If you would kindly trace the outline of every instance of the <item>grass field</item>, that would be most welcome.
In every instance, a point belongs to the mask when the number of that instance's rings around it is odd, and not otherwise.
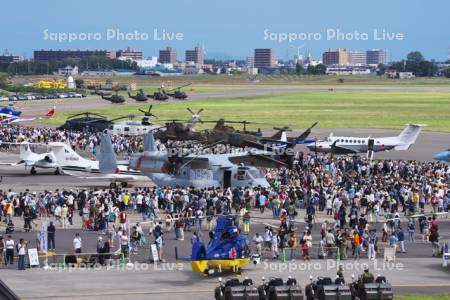
[[[161,83],[171,81],[174,86],[180,85],[186,83],[193,83],[193,88],[197,88],[197,91],[202,91],[202,85],[209,85],[213,88],[220,88],[220,84],[228,87],[234,85],[239,85],[254,84],[254,80],[258,81],[258,84],[303,85],[375,85],[392,86],[396,85],[405,86],[450,86],[450,79],[443,77],[423,77],[403,80],[393,79],[371,75],[351,75],[343,76],[321,75],[290,75],[286,74],[253,76],[247,74],[231,75],[217,74],[219,75],[189,75],[160,77],[138,76],[115,76],[110,78],[113,82],[127,84],[135,82],[139,88],[154,88],[159,87]],[[23,76],[14,78],[15,82],[26,81],[37,81],[41,79],[45,79],[57,77],[53,75],[43,75],[39,76]],[[79,77],[86,81],[90,81],[105,82],[106,77]],[[339,82],[340,78],[344,79],[344,83]],[[208,86],[203,87],[207,90]]]
[[[305,92],[227,99],[217,99],[185,102],[159,103],[154,105],[153,112],[161,119],[189,119],[189,114],[186,110],[187,106],[194,110],[205,108],[201,119],[208,120],[215,120],[222,118],[233,120],[246,120],[262,123],[251,126],[266,129],[276,126],[285,125],[295,129],[304,128],[316,121],[320,121],[318,128],[403,128],[405,123],[421,123],[429,125],[426,130],[435,131],[450,132],[450,94],[443,92],[386,92]],[[114,116],[138,113],[137,108],[147,108],[149,104],[140,106],[110,105],[103,109],[94,111],[109,116]],[[52,124],[62,124],[67,116],[75,113],[70,113],[58,113],[55,119],[47,121]],[[213,126],[210,124],[200,124],[199,128],[207,128]]]

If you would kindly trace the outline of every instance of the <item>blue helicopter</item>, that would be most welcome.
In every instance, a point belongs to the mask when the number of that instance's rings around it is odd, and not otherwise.
[[[207,247],[202,240],[197,240],[192,247],[192,253],[190,257],[178,257],[177,249],[175,248],[177,260],[184,260],[191,261],[191,266],[193,271],[205,274],[212,274],[214,270],[238,272],[244,267],[251,263],[250,251],[246,236],[240,233],[239,229],[234,225],[232,216],[221,216],[217,218],[216,225],[212,238]]]

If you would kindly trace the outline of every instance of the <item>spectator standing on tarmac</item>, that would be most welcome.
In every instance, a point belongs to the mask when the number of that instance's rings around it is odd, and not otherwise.
[[[163,241],[162,232],[155,240],[155,244],[157,248],[158,252],[158,257],[161,262],[164,262],[163,255]]]
[[[76,254],[82,253],[82,240],[79,234],[80,233],[76,233],[74,238],[73,241],[74,253],[78,253]]]
[[[259,256],[263,255],[262,254],[262,245],[264,242],[264,238],[258,233],[257,232],[253,238],[254,243],[255,242],[256,251]]]
[[[51,222],[50,220],[49,225],[47,228],[48,249],[48,250],[53,251],[55,250],[55,237],[56,229],[52,221]]]
[[[25,239],[20,239],[19,243],[17,244],[18,258],[18,270],[25,270],[25,257],[27,249],[26,250],[27,245],[27,241],[23,240]]]
[[[415,243],[415,229],[414,220],[412,219],[411,218],[408,224],[408,232],[409,242],[411,243]]]
[[[429,240],[432,244],[432,256],[435,257],[440,255],[440,248],[439,239],[438,226],[437,221],[435,216],[433,216],[433,218],[431,222],[430,223],[430,230]]]
[[[244,234],[248,235],[250,232],[250,227],[251,219],[249,211],[246,211],[244,215],[243,216],[243,228]]]
[[[369,232],[368,241],[368,259],[376,260],[376,253],[377,243],[378,239],[376,235],[376,229],[374,229]]]
[[[8,235],[6,241],[5,240],[6,257],[5,255],[6,260],[6,264],[13,264],[14,262],[14,251],[15,243],[11,236],[12,235]]]
[[[123,258],[128,258],[129,248],[129,239],[126,230],[122,230],[122,234],[120,236],[121,253],[123,256]]]
[[[405,242],[405,238],[403,230],[401,225],[399,225],[397,232],[397,236],[399,244],[400,252],[402,253],[406,253]]]
[[[290,249],[290,260],[293,260],[297,254],[297,250],[298,244],[297,238],[294,232],[293,231],[290,235],[288,243],[288,245]]]

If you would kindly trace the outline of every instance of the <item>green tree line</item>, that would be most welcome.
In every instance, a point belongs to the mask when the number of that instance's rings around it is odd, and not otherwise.
[[[99,70],[122,69],[138,70],[138,66],[137,63],[129,60],[112,59],[104,56],[90,56],[83,58],[67,58],[61,61],[50,61],[46,62],[42,61],[33,61],[29,60],[12,63],[4,63],[0,64],[0,72],[5,72],[11,75],[34,75],[51,74],[58,69],[67,65],[78,66],[80,72],[86,70]]]

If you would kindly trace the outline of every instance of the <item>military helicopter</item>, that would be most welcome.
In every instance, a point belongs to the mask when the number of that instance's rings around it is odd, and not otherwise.
[[[200,118],[200,114],[203,110],[203,108],[198,110],[196,113],[189,108],[186,109],[191,113],[191,117],[188,121],[182,120],[171,120],[165,124],[165,130],[159,130],[154,133],[155,137],[162,142],[166,142],[170,139],[171,140],[179,140],[183,141],[188,140],[200,140],[201,138],[200,134],[192,129],[198,122],[203,123],[203,122]]]
[[[189,97],[187,95],[184,91],[180,91],[182,90],[180,89],[191,85],[193,83],[189,83],[189,84],[182,85],[167,91],[166,94],[174,98],[175,99],[179,99],[183,100]]]
[[[77,114],[68,117],[65,123],[61,126],[56,129],[60,130],[64,130],[85,131],[92,131],[96,132],[101,131],[107,128],[115,120],[109,120],[104,116],[99,114],[88,112],[85,112]]]
[[[128,91],[128,96],[133,99],[137,101],[147,101],[148,99],[148,97],[147,97],[142,89],[139,89],[136,95],[131,95],[130,91],[129,93]]]
[[[107,100],[113,103],[117,104],[124,103],[126,101],[124,97],[120,95],[119,96],[116,90],[116,93],[110,96],[106,96],[102,95],[101,98],[105,100]]]
[[[153,105],[150,105],[147,111],[143,110],[144,109],[139,109],[137,110],[144,114],[144,116],[142,120],[142,125],[151,125],[150,118],[152,117],[156,118],[158,117],[151,112]]]
[[[148,95],[146,96],[155,100],[162,101],[168,100],[169,98],[169,97],[165,90],[163,86],[160,86],[152,95]]]

